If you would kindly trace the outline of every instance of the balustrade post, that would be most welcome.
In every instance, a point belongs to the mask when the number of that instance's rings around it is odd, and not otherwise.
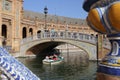
[[[44,31],[42,29],[41,34],[41,39],[45,38],[44,37]]]
[[[2,5],[0,5],[0,27],[1,25],[0,30],[0,46],[2,46],[3,36],[1,35],[2,33]]]
[[[67,38],[68,37],[67,32],[67,30],[65,30],[65,38]]]

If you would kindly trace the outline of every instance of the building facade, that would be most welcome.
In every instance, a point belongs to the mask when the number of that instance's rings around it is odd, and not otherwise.
[[[45,23],[46,25],[46,31],[49,32],[53,30],[55,31],[53,32],[58,32],[62,33],[62,32],[66,31],[70,34],[76,35],[74,34],[80,32],[81,33],[85,34],[96,35],[97,33],[93,31],[93,30],[89,28],[85,20],[73,18],[64,17],[62,16],[52,15],[48,14],[46,18],[46,24],[45,21],[45,16],[44,14],[31,11],[28,11],[24,10],[23,5],[23,0],[0,0],[0,26],[1,24],[0,31],[0,44],[1,46],[5,46],[9,48],[13,52],[19,52],[20,48],[20,41],[24,38],[30,37],[31,36],[36,35],[42,32],[43,31],[45,31]]]

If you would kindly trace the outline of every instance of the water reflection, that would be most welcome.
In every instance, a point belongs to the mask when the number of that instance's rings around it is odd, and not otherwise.
[[[95,80],[96,74],[96,62],[89,62],[85,60],[82,61],[78,60],[82,58],[80,58],[77,56],[78,57],[72,57],[72,60],[70,57],[68,62],[67,60],[69,59],[65,59],[64,62],[58,65],[46,65],[42,64],[41,59],[42,58],[18,58],[21,62],[25,64],[29,69],[39,77],[42,79],[40,80]]]

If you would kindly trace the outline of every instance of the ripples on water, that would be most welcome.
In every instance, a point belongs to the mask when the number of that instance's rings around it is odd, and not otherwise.
[[[94,62],[84,62],[86,61],[82,62],[74,61],[74,63],[72,62],[71,64],[71,61],[65,61],[62,63],[58,65],[46,65],[42,64],[41,59],[31,58],[18,58],[18,60],[19,60],[23,63],[34,73],[39,77],[40,77],[41,80],[95,80],[96,76],[96,70],[97,66],[96,64],[98,63]]]

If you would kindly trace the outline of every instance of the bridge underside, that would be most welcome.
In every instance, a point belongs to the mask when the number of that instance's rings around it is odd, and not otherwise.
[[[27,50],[26,54],[30,54],[28,53],[31,52],[36,55],[38,56],[43,55],[45,55],[53,51],[53,49],[59,45],[64,44],[64,42],[57,42],[53,41],[51,42],[47,42],[36,45],[32,47]]]

